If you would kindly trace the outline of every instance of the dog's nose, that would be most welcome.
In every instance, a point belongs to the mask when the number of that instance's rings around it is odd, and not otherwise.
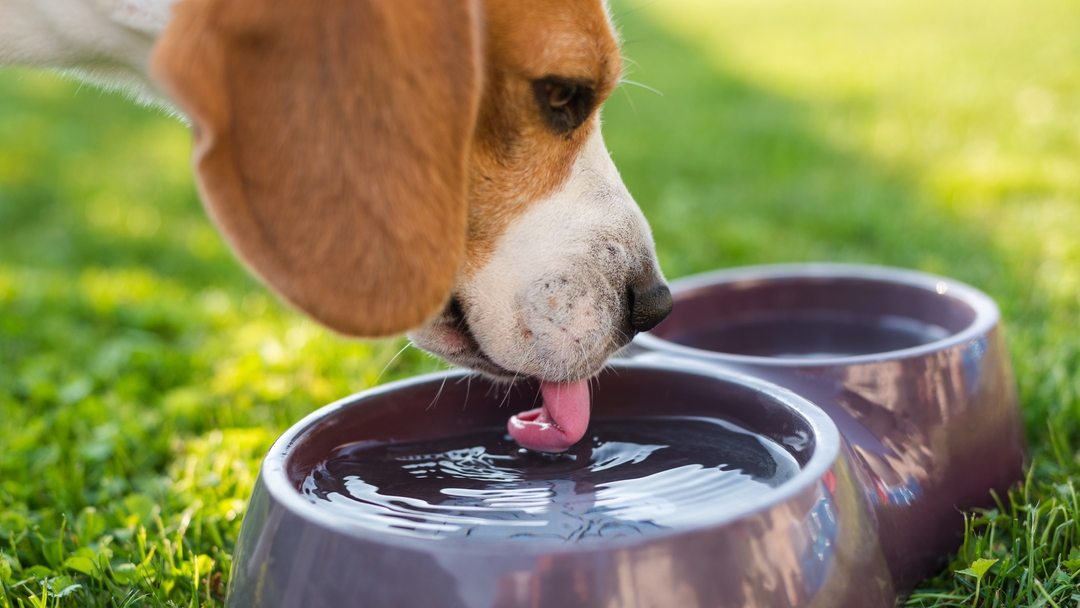
[[[630,304],[631,314],[631,322],[634,329],[639,332],[644,332],[653,329],[669,315],[672,309],[672,299],[670,290],[664,282],[659,281],[644,287],[631,286],[630,291],[631,300]]]

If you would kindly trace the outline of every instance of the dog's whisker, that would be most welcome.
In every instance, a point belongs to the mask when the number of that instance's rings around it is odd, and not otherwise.
[[[415,346],[410,339],[387,363],[372,383],[372,386],[377,385],[379,381],[389,368],[398,358],[401,354],[411,346]]]
[[[632,342],[633,338],[633,336],[628,334],[620,329],[618,329],[619,333],[622,335],[625,340],[627,345]]]
[[[615,375],[619,377],[619,371],[617,367],[608,365],[605,361],[604,369],[608,369],[612,370]],[[617,348],[616,353],[622,351],[625,346],[618,349]],[[622,334],[625,336],[625,333]],[[620,333],[622,333],[620,329]]]
[[[435,407],[444,388],[446,383],[447,376],[444,376],[439,388],[435,396],[432,401],[426,409],[425,407],[425,412]]]
[[[638,114],[636,110],[636,106],[633,101],[628,91],[625,87],[618,87],[622,92],[626,97],[636,118],[639,118]]]
[[[627,10],[619,13],[615,16],[616,20],[621,19],[623,16],[631,14],[644,9],[657,3],[660,0],[653,0],[652,2],[648,2]]]
[[[592,367],[586,350],[584,346],[578,341],[578,345],[582,353],[583,357],[583,361],[587,369],[591,369]]]
[[[466,394],[463,405],[462,410],[463,412],[467,406],[471,390],[471,380],[474,374],[470,374],[466,376]]]
[[[513,378],[507,386],[506,389],[506,393],[500,401],[498,408],[500,409],[508,402],[511,389],[514,383],[517,379],[518,375],[519,374],[515,373]]]
[[[663,96],[663,93],[657,89],[648,85],[635,81],[624,78],[620,80],[619,85],[626,84],[637,86],[639,87],[655,93],[660,96]]]

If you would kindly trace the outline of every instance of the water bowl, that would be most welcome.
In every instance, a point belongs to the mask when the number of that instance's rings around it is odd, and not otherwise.
[[[949,553],[960,545],[964,522],[961,509],[994,506],[993,491],[1000,496],[1022,476],[1025,451],[1017,393],[996,304],[981,291],[954,280],[913,271],[864,265],[801,264],[739,268],[685,278],[672,283],[674,313],[654,330],[634,339],[635,356],[644,360],[682,358],[740,372],[784,386],[821,407],[835,423],[851,456],[855,476],[874,512],[879,537],[895,588],[902,592],[942,566]]]
[[[895,591],[863,473],[836,424],[817,406],[786,388],[705,361],[672,359],[665,361],[614,361],[592,382],[593,416],[586,438],[563,456],[522,452],[505,434],[507,416],[534,406],[539,388],[525,381],[508,388],[457,371],[396,382],[340,401],[309,415],[279,438],[265,458],[236,546],[227,604],[231,607],[401,607],[538,608],[699,606],[844,607],[892,606]]]

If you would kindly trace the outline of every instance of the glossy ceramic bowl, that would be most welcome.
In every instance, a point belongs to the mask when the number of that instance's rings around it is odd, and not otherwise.
[[[880,542],[896,588],[904,591],[941,566],[948,554],[959,546],[963,529],[962,509],[995,506],[991,490],[1001,495],[1022,476],[1025,451],[1015,383],[995,302],[978,290],[950,279],[907,270],[860,265],[804,264],[740,268],[673,281],[674,312],[659,327],[635,340],[638,356],[695,360],[758,377],[786,387],[821,407],[836,424],[852,453],[855,475],[874,511]]]
[[[341,515],[318,508],[298,491],[304,478],[338,446],[362,440],[400,440],[426,438],[486,427],[503,427],[509,413],[531,408],[537,388],[520,382],[508,393],[460,373],[437,374],[398,382],[351,397],[315,412],[282,435],[265,458],[236,548],[227,604],[232,608],[411,607],[521,608],[753,606],[786,607],[828,606],[858,608],[892,606],[895,592],[878,536],[878,528],[862,472],[851,464],[852,453],[831,419],[812,403],[784,388],[738,372],[695,361],[659,362],[615,361],[593,382],[593,419],[683,415],[721,418],[782,445],[800,466],[793,476],[757,498],[736,504],[717,504],[715,516],[688,529],[661,530],[646,536],[561,545],[417,538],[372,531]]]

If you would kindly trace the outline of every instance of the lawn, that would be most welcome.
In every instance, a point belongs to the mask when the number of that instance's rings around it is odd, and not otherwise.
[[[1075,606],[1080,600],[1080,497],[1080,236],[1080,5],[1071,0],[657,0],[625,0],[614,5],[628,60],[627,80],[605,107],[605,137],[626,183],[653,225],[662,265],[669,277],[742,264],[816,260],[866,262],[915,268],[958,278],[985,290],[1001,304],[1018,379],[1032,455],[1029,481],[1001,500],[1008,509],[972,514],[969,535],[951,566],[913,592],[909,606]],[[108,94],[36,71],[0,71],[0,496],[0,606],[219,606],[223,600],[231,554],[259,460],[277,434],[306,413],[332,400],[388,380],[447,367],[401,341],[355,342],[336,337],[284,307],[242,269],[204,217],[188,173],[189,134],[176,120]]]

